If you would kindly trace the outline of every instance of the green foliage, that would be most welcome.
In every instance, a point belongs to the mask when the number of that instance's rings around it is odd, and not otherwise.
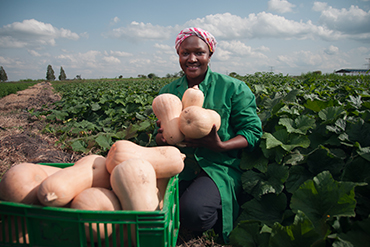
[[[51,65],[48,65],[47,67],[46,80],[50,81],[54,81],[56,77],[55,76],[54,71]]]
[[[60,69],[60,73],[59,77],[58,77],[60,81],[65,80],[66,80],[67,77],[63,68],[62,66]]]
[[[4,82],[8,80],[7,74],[6,73],[3,67],[4,66],[0,66],[0,81]]]
[[[4,83],[0,83],[0,98],[4,97],[10,94],[16,93],[19,91],[24,90],[36,84],[36,82],[8,82]]]
[[[370,142],[370,76],[321,75],[317,73],[307,74],[297,78],[287,77],[265,73],[257,73],[253,76],[247,76],[245,80],[255,94],[259,112],[264,131],[259,147],[251,153],[243,152],[241,167],[244,171],[242,178],[243,190],[252,197],[242,205],[242,212],[239,217],[238,222],[230,237],[233,246],[291,246],[363,246],[368,243],[369,230],[370,200],[367,195],[370,194]],[[263,245],[257,237],[263,235],[268,243]],[[257,228],[251,229],[252,224]]]

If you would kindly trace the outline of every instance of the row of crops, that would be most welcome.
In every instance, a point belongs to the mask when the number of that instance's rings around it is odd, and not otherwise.
[[[270,73],[258,73],[238,78],[247,83],[256,96],[259,115],[263,124],[264,133],[259,146],[251,153],[243,153],[241,166],[244,171],[242,178],[244,195],[241,214],[230,237],[232,246],[366,246],[370,241],[370,149],[370,76],[308,75],[297,77],[293,77]],[[152,101],[162,86],[169,83],[171,79],[114,79],[67,83],[53,82],[54,88],[63,95],[62,100],[41,111],[33,112],[35,116],[46,118],[47,124],[44,131],[57,136],[61,147],[79,152],[89,152],[105,154],[116,140],[128,139],[144,146],[153,146],[154,142],[152,135],[156,120],[151,108]]]

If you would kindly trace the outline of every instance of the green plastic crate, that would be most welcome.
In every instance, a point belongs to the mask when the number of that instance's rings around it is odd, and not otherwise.
[[[73,247],[92,246],[96,247],[105,246],[133,246],[135,242],[137,247],[159,247],[176,246],[179,227],[178,176],[174,176],[169,180],[165,195],[163,209],[159,211],[148,212],[130,211],[91,211],[66,208],[49,207],[29,205],[18,203],[0,201],[0,246],[61,247]],[[99,236],[96,242],[92,241],[91,226],[96,226],[99,232],[103,231],[106,237],[108,228],[112,227],[113,232],[109,238],[100,239]],[[74,164],[57,163],[47,163],[47,165],[56,166],[61,168],[73,165]],[[91,238],[89,241],[85,231],[85,223],[88,223]]]

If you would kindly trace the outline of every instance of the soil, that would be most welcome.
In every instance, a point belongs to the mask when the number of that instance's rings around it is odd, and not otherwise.
[[[54,136],[43,132],[46,123],[32,115],[29,110],[41,110],[44,106],[49,105],[61,99],[61,98],[54,90],[50,82],[41,82],[25,90],[7,96],[0,99],[0,177],[13,166],[24,162],[37,163],[73,163],[80,159],[83,155],[62,149],[55,143],[59,140]],[[178,239],[177,247],[189,247],[212,246],[218,247],[222,245],[216,243],[212,238],[204,236],[199,237],[184,229],[180,229],[180,233]]]

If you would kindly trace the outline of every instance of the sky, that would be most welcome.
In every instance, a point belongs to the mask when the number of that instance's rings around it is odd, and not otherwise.
[[[174,47],[176,36],[183,29],[189,27],[197,27],[207,30],[216,37],[217,45],[209,66],[212,71],[227,74],[234,72],[240,75],[253,74],[257,72],[272,72],[287,75],[298,75],[319,70],[323,73],[332,73],[342,68],[363,69],[370,68],[370,0],[329,0],[325,1],[271,0],[215,0],[211,1],[143,0],[108,0],[104,1],[90,0],[0,0],[0,64],[8,75],[8,82],[29,79],[45,79],[48,65],[51,65],[58,79],[62,66],[69,80],[78,75],[85,79],[117,78],[121,75],[125,78],[153,73],[161,77],[179,72],[180,68],[177,54]]]

